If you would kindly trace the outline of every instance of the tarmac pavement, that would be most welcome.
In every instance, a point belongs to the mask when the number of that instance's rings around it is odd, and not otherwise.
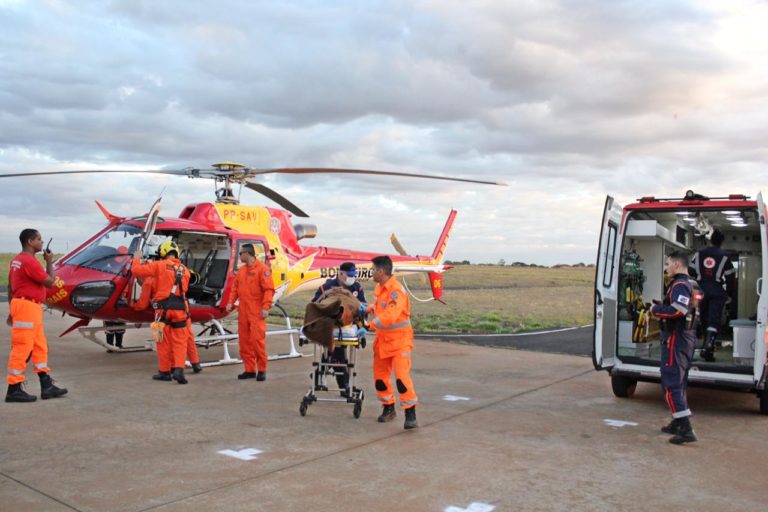
[[[75,334],[56,338],[72,322],[57,315],[45,315],[53,377],[70,391],[66,397],[27,404],[0,403],[0,511],[253,511],[379,511],[626,510],[764,511],[768,494],[767,418],[758,414],[757,399],[750,394],[696,389],[689,390],[698,443],[677,448],[657,429],[669,420],[658,385],[640,383],[633,400],[614,398],[606,372],[595,372],[588,357],[416,340],[413,376],[419,397],[418,430],[404,431],[402,410],[394,422],[377,424],[378,406],[372,382],[370,347],[359,352],[359,383],[367,394],[361,418],[353,418],[351,404],[319,403],[311,406],[306,417],[299,416],[298,405],[310,385],[311,357],[270,362],[267,382],[237,381],[241,365],[207,368],[199,376],[188,372],[189,385],[151,381],[156,365],[153,352],[111,354]],[[7,362],[9,330],[4,324],[0,330],[0,359]],[[286,352],[286,340],[269,340],[269,352]],[[29,368],[27,391],[39,394],[39,382]],[[222,349],[200,351],[204,359],[219,359]],[[249,461],[218,453],[227,450]]]

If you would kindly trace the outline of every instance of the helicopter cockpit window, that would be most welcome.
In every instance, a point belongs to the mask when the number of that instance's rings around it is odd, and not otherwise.
[[[138,246],[142,229],[132,224],[124,223],[105,233],[81,251],[68,259],[64,264],[97,270],[117,275],[129,262],[135,249]]]

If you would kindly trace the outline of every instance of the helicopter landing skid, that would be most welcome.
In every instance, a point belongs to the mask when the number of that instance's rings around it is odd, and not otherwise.
[[[102,326],[100,327],[81,327],[77,330],[87,339],[106,349],[108,352],[121,353],[130,352],[149,351],[153,350],[152,341],[146,341],[143,346],[140,345],[124,347],[118,347],[113,345],[109,345],[105,340],[96,336],[100,333],[108,331],[114,331],[115,329],[108,327]],[[127,324],[120,326],[120,330],[135,330],[143,328],[143,324]]]
[[[220,321],[213,319],[195,339],[197,346],[207,349],[211,347],[221,345],[224,351],[224,357],[217,361],[208,361],[200,363],[201,367],[219,366],[242,363],[241,359],[231,357],[229,353],[229,344],[237,344],[239,339],[238,334],[230,331],[223,326]],[[295,344],[294,336],[300,333],[299,329],[292,327],[289,316],[283,307],[279,303],[272,306],[276,308],[281,312],[286,324],[286,329],[269,330],[265,333],[267,337],[277,335],[289,335],[290,350],[288,353],[268,354],[268,360],[270,361],[308,356],[312,354],[304,354],[298,351]],[[202,336],[207,333],[211,334],[208,336]]]

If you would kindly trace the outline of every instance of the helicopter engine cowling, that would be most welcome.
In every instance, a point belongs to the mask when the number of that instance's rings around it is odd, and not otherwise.
[[[313,238],[317,237],[317,229],[316,225],[310,224],[297,224],[293,226],[298,241],[299,240]]]

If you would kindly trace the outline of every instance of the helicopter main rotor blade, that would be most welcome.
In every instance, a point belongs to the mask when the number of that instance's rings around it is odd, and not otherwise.
[[[310,216],[303,211],[295,205],[286,198],[277,192],[266,186],[258,183],[246,182],[245,186],[250,189],[263,195],[270,199],[298,217],[308,217]]]
[[[410,177],[443,180],[503,186],[507,186],[507,183],[460,178],[410,173],[356,169],[328,168],[320,168],[310,167],[308,168],[281,168],[258,170],[252,170],[252,173],[256,175],[276,173],[287,174],[309,174],[322,173],[345,174],[360,174],[388,176]]]
[[[74,174],[97,173],[122,173],[135,174],[150,173],[159,174],[182,175],[190,175],[190,170],[74,170],[70,171],[54,171],[32,172],[14,173],[6,174],[0,172],[0,178],[32,176],[55,175]]]

